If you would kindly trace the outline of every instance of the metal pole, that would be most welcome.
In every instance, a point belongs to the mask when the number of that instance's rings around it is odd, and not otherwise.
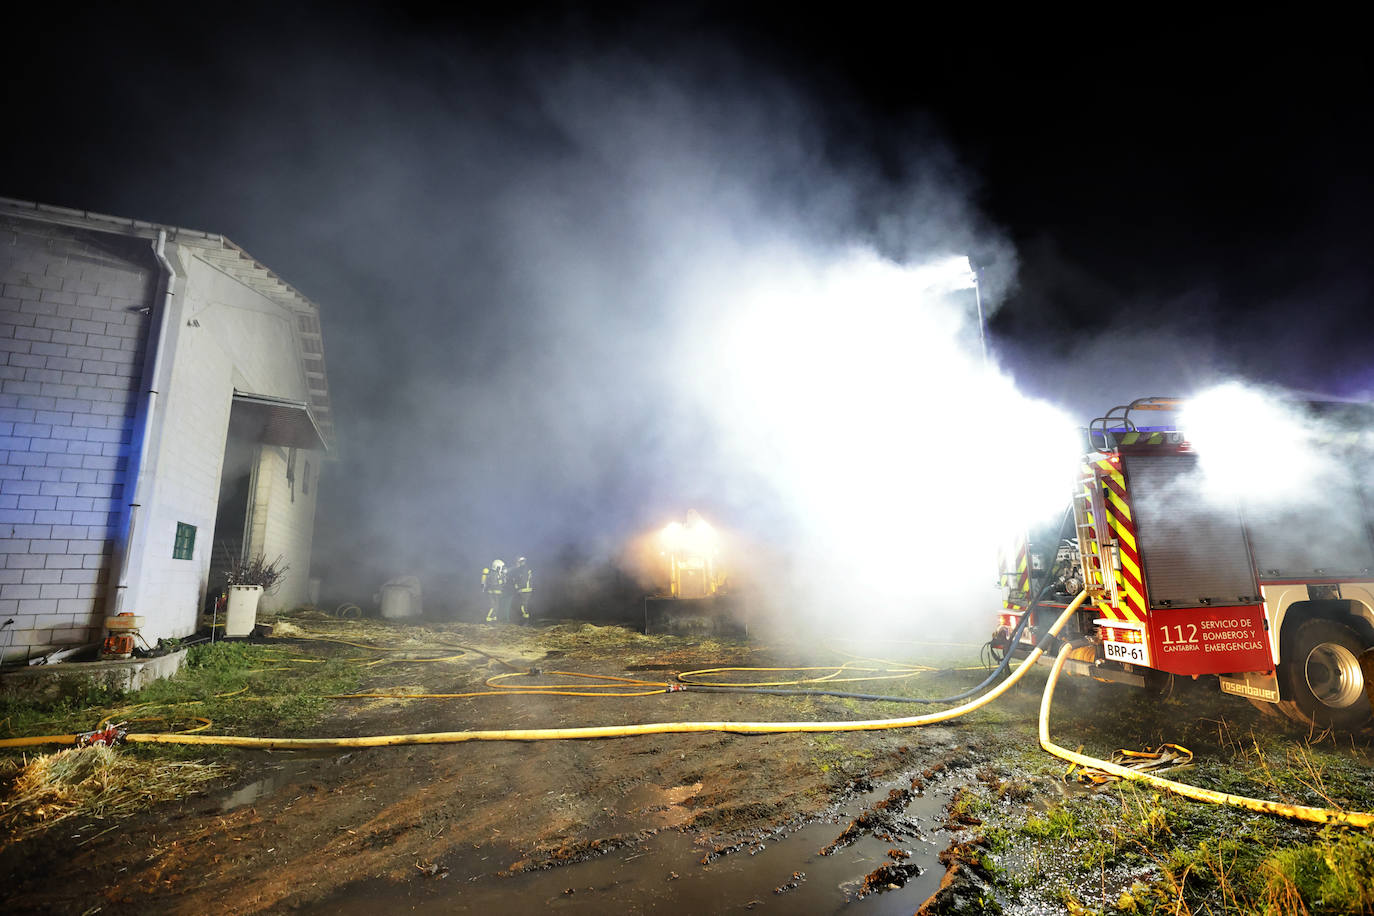
[[[986,369],[988,362],[988,355],[984,314],[981,301],[980,278],[980,271],[974,268],[974,291],[977,308],[983,364]]]

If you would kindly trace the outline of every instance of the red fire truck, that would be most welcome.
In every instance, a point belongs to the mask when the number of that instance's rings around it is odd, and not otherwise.
[[[1177,411],[1182,405],[1177,398],[1145,398],[1111,410],[1086,430],[1088,450],[1079,469],[1071,507],[1059,526],[1032,533],[1003,559],[1004,606],[993,642],[995,650],[1025,653],[1080,589],[1091,596],[1060,636],[1074,643],[1068,670],[1099,679],[1164,690],[1175,677],[1216,676],[1222,691],[1273,706],[1293,719],[1321,728],[1357,730],[1372,717],[1359,657],[1374,645],[1374,533],[1370,520],[1374,416],[1368,405],[1304,402],[1290,406],[1313,420],[1307,428],[1321,430],[1322,478],[1280,500],[1258,492],[1221,494],[1199,460],[1206,457],[1176,426],[1136,425],[1142,411]],[[1264,430],[1255,430],[1253,448],[1267,448]],[[1028,610],[1031,616],[1014,644],[1011,639]]]

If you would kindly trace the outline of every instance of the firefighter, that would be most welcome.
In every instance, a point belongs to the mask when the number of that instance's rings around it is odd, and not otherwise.
[[[528,565],[526,557],[519,557],[515,565],[510,571],[508,578],[512,594],[513,605],[512,614],[513,622],[528,626],[530,622],[529,606],[531,602],[533,589],[532,582],[532,570]]]
[[[504,562],[500,559],[495,559],[490,566],[483,569],[481,579],[481,588],[487,597],[489,608],[485,619],[487,623],[496,623],[505,617],[507,572]]]

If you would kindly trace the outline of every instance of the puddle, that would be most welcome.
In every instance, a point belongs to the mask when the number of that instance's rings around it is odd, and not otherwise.
[[[320,754],[308,753],[295,754],[270,768],[268,775],[226,793],[219,800],[219,811],[223,813],[253,803],[285,786],[301,781],[301,777],[316,767],[316,761],[332,759],[335,764],[341,765],[351,758],[351,754],[340,755],[334,752]]]
[[[283,767],[280,772],[247,784],[231,792],[220,801],[219,812],[227,812],[242,806],[250,804],[291,782],[300,774],[296,768]]]
[[[945,870],[936,857],[950,842],[950,833],[942,827],[944,810],[957,787],[947,778],[908,801],[897,815],[903,833],[879,839],[868,832],[826,857],[819,851],[835,842],[851,821],[896,790],[910,785],[910,775],[903,781],[887,782],[840,805],[825,822],[811,824],[779,837],[767,836],[703,865],[703,858],[710,850],[694,843],[691,836],[670,829],[636,846],[581,863],[505,877],[493,874],[507,863],[474,858],[435,863],[449,869],[445,878],[416,877],[408,882],[362,881],[300,911],[375,916],[376,912],[485,913],[518,907],[568,914],[719,912],[742,910],[765,913],[834,913],[908,916],[938,890]],[[884,865],[916,865],[921,870],[899,888],[858,896],[865,877]],[[895,848],[911,854],[897,861],[887,854]]]

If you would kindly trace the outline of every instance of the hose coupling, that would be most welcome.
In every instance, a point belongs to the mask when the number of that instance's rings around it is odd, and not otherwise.
[[[687,690],[687,685],[679,683],[668,683],[668,692],[682,692]]]
[[[127,723],[110,724],[104,728],[82,733],[76,735],[76,747],[83,747],[99,745],[110,746],[123,743],[127,732],[124,727]]]

